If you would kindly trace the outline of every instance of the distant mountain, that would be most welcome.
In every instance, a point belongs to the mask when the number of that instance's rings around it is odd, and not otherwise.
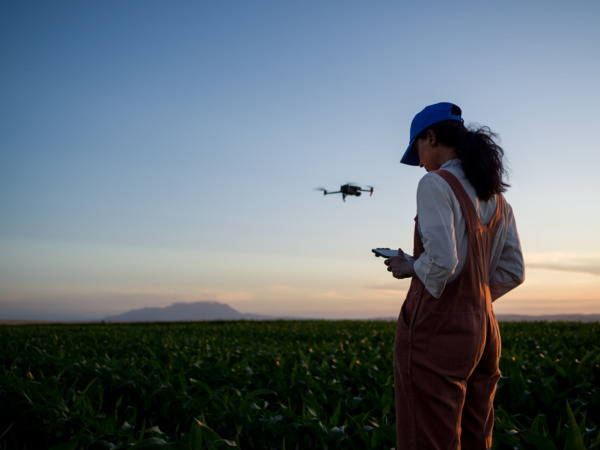
[[[122,314],[107,317],[103,320],[111,322],[143,322],[166,321],[189,321],[212,320],[257,320],[268,319],[272,317],[252,314],[243,314],[230,307],[229,305],[217,302],[201,301],[200,302],[184,303],[175,303],[167,307],[147,307],[139,309],[131,310]]]
[[[167,307],[147,307],[128,311],[122,314],[106,317],[103,321],[112,322],[144,322],[222,320],[264,320],[275,319],[279,317],[254,314],[243,314],[226,304],[213,301],[200,301],[189,303],[175,303]],[[497,317],[500,322],[507,321],[567,321],[590,322],[600,322],[600,315],[571,314],[555,315],[530,315],[498,314]],[[373,319],[371,320],[386,320],[395,321],[396,317]],[[291,317],[281,317],[281,319],[294,319]]]

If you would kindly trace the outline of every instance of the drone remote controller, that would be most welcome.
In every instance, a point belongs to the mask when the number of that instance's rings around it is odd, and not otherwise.
[[[389,258],[398,256],[398,250],[392,250],[388,248],[374,248],[376,249],[372,249],[372,252],[376,255],[374,256],[380,257]],[[410,260],[414,260],[412,256],[406,253],[404,253],[405,257]]]

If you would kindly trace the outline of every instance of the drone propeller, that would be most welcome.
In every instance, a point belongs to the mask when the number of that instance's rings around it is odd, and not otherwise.
[[[315,188],[314,190],[321,191],[325,194],[323,195],[327,195],[327,191],[326,189],[322,187],[317,187],[319,188]]]

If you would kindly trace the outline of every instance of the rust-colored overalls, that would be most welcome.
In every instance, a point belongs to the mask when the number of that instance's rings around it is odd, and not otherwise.
[[[443,169],[437,172],[450,186],[458,200],[465,218],[469,242],[468,255],[463,269],[456,279],[447,284],[439,300],[432,296],[417,277],[413,277],[398,320],[394,353],[394,367],[398,449],[461,449],[466,450],[491,448],[494,417],[493,403],[497,381],[500,377],[499,362],[501,347],[500,335],[496,318],[493,312],[489,283],[489,267],[493,241],[504,211],[504,198],[498,194],[496,212],[488,225],[482,225],[471,199],[455,176]],[[423,247],[416,222],[414,255],[415,261],[423,251]]]

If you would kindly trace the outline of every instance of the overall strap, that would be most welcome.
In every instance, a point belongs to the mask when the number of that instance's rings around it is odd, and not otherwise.
[[[467,226],[474,231],[476,226],[485,228],[491,231],[494,235],[498,225],[504,213],[505,205],[505,201],[503,195],[496,195],[497,204],[495,212],[487,226],[482,224],[474,205],[466,191],[458,179],[451,172],[442,169],[434,172],[445,180],[452,189],[460,205],[467,222]]]
[[[496,195],[497,202],[496,209],[492,218],[487,225],[483,225],[471,200],[464,188],[455,176],[448,171],[444,170],[439,170],[435,172],[443,178],[449,185],[452,189],[460,205],[466,222],[467,230],[469,237],[469,255],[467,261],[471,260],[478,268],[482,280],[489,284],[489,264],[494,238],[501,223],[501,220],[504,213],[505,203],[502,195]]]
[[[474,231],[476,227],[481,225],[481,222],[473,204],[465,189],[455,176],[450,172],[446,170],[438,170],[434,172],[445,180],[451,188],[455,195],[460,205],[467,224],[468,229]]]

